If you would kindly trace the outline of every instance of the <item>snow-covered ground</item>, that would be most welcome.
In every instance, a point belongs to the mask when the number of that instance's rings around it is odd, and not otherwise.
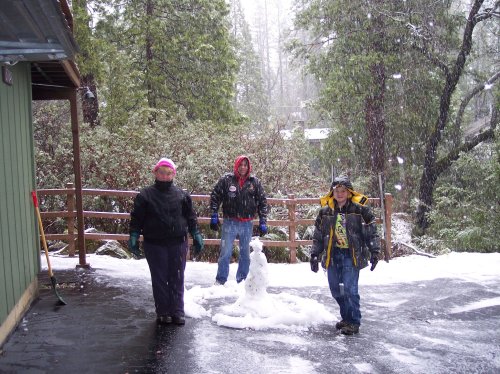
[[[289,264],[269,264],[258,248],[252,254],[251,271],[246,281],[239,284],[235,281],[237,264],[231,264],[228,282],[223,286],[214,286],[217,263],[188,262],[186,268],[185,312],[190,319],[182,332],[183,339],[172,345],[160,344],[154,351],[178,352],[153,359],[153,363],[165,368],[180,364],[194,366],[190,373],[349,373],[500,373],[500,253],[451,253],[433,258],[416,255],[395,258],[389,262],[380,261],[373,273],[368,268],[361,270],[360,283],[362,322],[360,335],[345,338],[335,330],[334,323],[339,319],[337,306],[329,292],[326,276],[321,270],[317,273],[311,272],[309,263]],[[87,261],[93,269],[91,281],[103,284],[103,289],[118,287],[117,297],[135,312],[128,313],[152,321],[155,315],[149,271],[146,260],[122,260],[107,256],[89,255]],[[74,269],[79,259],[51,255],[53,270]],[[187,356],[183,342],[191,347]],[[181,354],[184,359],[180,361],[176,357]]]
[[[264,255],[260,253],[253,253],[253,266],[248,280],[237,285],[235,278],[237,264],[231,264],[228,282],[223,286],[214,286],[217,263],[187,262],[185,280],[186,285],[185,302],[186,316],[194,318],[209,318],[218,324],[230,327],[259,329],[274,328],[306,328],[336,319],[336,304],[321,305],[312,297],[302,297],[285,292],[267,292],[268,289],[296,289],[317,287],[319,293],[329,289],[325,272],[312,273],[308,263],[290,264],[267,264]],[[380,261],[373,273],[367,268],[362,270],[359,283],[360,287],[369,286],[403,284],[445,278],[449,278],[483,284],[498,283],[500,279],[500,253],[485,254],[454,252],[434,258],[415,255],[393,259],[389,262]],[[143,295],[151,293],[150,273],[146,260],[126,260],[92,254],[87,256],[87,261],[96,272],[96,278],[108,282],[110,278],[117,287],[130,288],[140,287],[144,289]],[[77,258],[51,256],[51,263],[54,271],[74,268],[78,262]],[[500,297],[457,306],[463,310],[488,306],[500,305]],[[208,306],[213,299],[227,300],[227,302],[215,310]],[[247,288],[250,281],[254,283],[258,289],[252,293]],[[139,297],[136,301],[138,307],[144,306],[144,297]],[[42,256],[42,267],[46,269],[45,256]]]

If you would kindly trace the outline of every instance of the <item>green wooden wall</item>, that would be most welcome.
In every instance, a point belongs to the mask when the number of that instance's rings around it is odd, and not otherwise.
[[[4,322],[6,318],[30,284],[36,277],[39,267],[39,254],[40,246],[34,210],[31,198],[31,192],[35,186],[33,129],[32,120],[30,63],[19,63],[9,68],[13,75],[13,83],[11,87],[0,80],[0,324]]]

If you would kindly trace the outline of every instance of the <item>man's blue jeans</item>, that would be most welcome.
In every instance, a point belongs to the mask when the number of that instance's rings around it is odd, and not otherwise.
[[[327,272],[329,285],[332,295],[338,303],[342,320],[352,324],[360,325],[361,318],[360,305],[360,297],[358,291],[359,269],[354,267],[350,249],[345,249],[333,248],[333,264],[329,266]],[[343,284],[343,290],[341,290],[340,284]]]
[[[229,265],[233,250],[233,243],[238,236],[239,238],[239,247],[240,249],[238,271],[237,269],[236,280],[238,283],[245,279],[248,275],[250,262],[249,253],[249,243],[251,239],[253,225],[252,221],[240,221],[233,219],[225,218],[223,222],[220,251],[220,255],[218,261],[218,269],[216,279],[219,283],[224,284],[227,280],[229,272]]]

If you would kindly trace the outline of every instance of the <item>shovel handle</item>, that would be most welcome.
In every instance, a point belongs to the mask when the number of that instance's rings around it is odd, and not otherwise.
[[[37,207],[38,209],[38,201],[37,196],[35,191],[32,191],[31,193],[33,201],[33,203],[36,209]]]
[[[41,216],[38,204],[38,201],[35,190],[31,192],[32,196],[33,202],[37,215],[37,219],[40,231],[41,239],[42,237],[42,242],[47,261],[48,271],[50,277],[53,277],[53,273],[50,262],[48,249],[46,240],[43,227]]]
[[[51,266],[48,249],[46,240],[43,227],[42,221],[37,198],[36,191],[32,191],[31,193],[33,201],[37,216],[37,219],[41,236],[44,250],[47,262],[48,272],[54,292],[59,301],[58,300],[59,305],[66,305],[66,303],[61,297],[57,291],[56,286],[57,282],[54,276]]]

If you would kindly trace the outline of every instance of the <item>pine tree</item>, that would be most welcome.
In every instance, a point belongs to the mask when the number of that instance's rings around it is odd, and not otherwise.
[[[74,17],[74,32],[75,38],[80,48],[80,52],[77,57],[77,61],[81,75],[81,85],[82,89],[80,93],[82,98],[82,109],[84,122],[88,123],[93,127],[97,126],[100,122],[99,115],[99,103],[97,91],[97,81],[101,74],[102,70],[102,65],[99,56],[99,48],[100,44],[93,34],[91,26],[91,16],[88,10],[88,0],[75,0],[72,4],[72,9]],[[89,89],[94,95],[94,100],[84,100],[85,89]]]
[[[123,1],[109,0],[108,5],[114,10],[100,20],[99,28],[102,39],[116,47],[115,56],[124,55],[130,61],[122,61],[122,66],[129,66],[132,70],[123,72],[123,79],[128,79],[134,82],[132,86],[143,95],[149,108],[165,110],[170,113],[175,113],[181,108],[185,110],[189,119],[200,120],[209,120],[226,123],[234,121],[238,118],[232,106],[233,89],[237,68],[237,61],[230,41],[228,17],[229,9],[224,0],[127,0]],[[108,71],[114,70],[109,66]]]
[[[239,70],[235,86],[235,105],[238,110],[249,119],[255,129],[260,129],[267,124],[269,115],[269,104],[267,96],[264,90],[264,84],[260,69],[258,57],[254,50],[251,36],[249,26],[244,17],[240,0],[232,0],[231,5],[231,16],[232,26],[231,31],[236,47],[236,53],[239,64]]]
[[[386,172],[387,149],[386,144],[387,124],[387,86],[394,71],[398,71],[401,63],[400,50],[397,40],[397,34],[384,15],[384,11],[392,11],[390,2],[381,0],[368,2],[362,0],[325,2],[314,0],[303,3],[298,12],[295,24],[298,29],[307,30],[311,39],[305,44],[297,40],[290,46],[296,56],[306,59],[309,69],[322,84],[321,98],[316,107],[323,113],[323,117],[336,129],[336,136],[330,143],[336,154],[332,159],[340,159],[345,166],[352,168],[362,160],[365,170],[371,170],[372,189],[376,190],[377,173]],[[352,160],[352,151],[358,156]]]

